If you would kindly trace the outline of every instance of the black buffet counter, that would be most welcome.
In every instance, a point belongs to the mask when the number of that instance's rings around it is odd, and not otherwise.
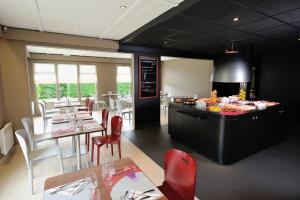
[[[286,123],[286,116],[284,108],[281,104],[272,106],[264,110],[257,110],[238,115],[225,115],[205,110],[201,110],[193,106],[185,105],[178,103],[170,103],[169,107],[168,122],[168,128],[171,138],[188,146],[210,159],[220,164],[225,165],[232,164],[263,149],[280,142],[286,138],[288,133]]]

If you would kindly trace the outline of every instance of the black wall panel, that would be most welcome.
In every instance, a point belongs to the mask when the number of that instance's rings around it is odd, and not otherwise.
[[[138,79],[139,81],[138,64],[139,66],[138,57],[141,56],[154,56],[155,58],[155,55],[143,54],[135,53],[134,56],[134,87],[135,109],[135,128],[140,128],[150,126],[159,126],[160,124],[160,95],[156,98],[146,99],[139,99],[139,93],[138,88],[139,90],[139,85]],[[161,69],[160,64],[160,56],[156,56],[158,57],[158,93],[160,90],[160,73]]]
[[[261,64],[259,68],[258,75],[259,80],[258,91],[259,98],[262,99],[277,101],[284,103],[288,110],[288,114],[290,125],[293,125],[300,122],[299,118],[300,106],[300,51],[295,51],[293,52],[284,52],[269,54],[262,57]],[[298,127],[297,130],[300,130]]]

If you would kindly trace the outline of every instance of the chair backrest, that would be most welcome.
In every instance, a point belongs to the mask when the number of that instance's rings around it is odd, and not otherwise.
[[[45,118],[45,108],[43,104],[44,103],[38,102],[39,111],[40,111],[42,117]]]
[[[34,128],[34,124],[32,118],[26,117],[21,120],[24,128],[28,136],[28,138],[30,142],[32,148],[33,148],[33,144]]]
[[[111,111],[115,110],[115,100],[111,97],[109,97],[109,108]]]
[[[122,111],[124,107],[121,100],[117,100],[116,102],[117,112],[120,114],[122,114]]]
[[[120,136],[121,135],[122,127],[122,117],[118,116],[113,116],[111,120],[111,134],[116,136]]]
[[[30,149],[29,140],[27,135],[24,129],[20,129],[16,131],[15,134],[21,147],[22,151],[24,155],[27,166],[29,169],[29,159]]]
[[[194,200],[196,179],[197,165],[194,159],[188,154],[184,152],[177,149],[172,149],[167,151],[164,158],[164,166],[165,178],[164,182],[165,182],[185,200]]]
[[[94,100],[93,99],[89,99],[88,106],[88,111],[91,112],[92,112],[94,103]]]
[[[89,101],[90,99],[87,97],[85,100],[85,107],[88,107]]]
[[[102,112],[102,124],[103,128],[107,128],[108,119],[109,111],[107,109],[103,109]]]

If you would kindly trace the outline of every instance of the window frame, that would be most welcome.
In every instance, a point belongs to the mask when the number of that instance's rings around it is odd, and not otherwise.
[[[77,87],[77,97],[78,101],[84,100],[85,98],[84,96],[82,99],[80,89],[80,66],[83,65],[90,65],[95,66],[95,70],[96,82],[95,81],[96,89],[95,94],[97,98],[98,85],[97,66],[97,64],[96,63],[78,62],[61,62],[57,61],[41,60],[35,60],[32,62],[33,70],[33,80],[35,87],[35,95],[38,100],[38,98],[36,88],[35,73],[36,75],[35,69],[35,65],[38,64],[50,64],[54,65],[55,80],[56,88],[56,99],[59,100],[63,97],[61,97],[60,88],[60,84],[58,74],[58,65],[63,64],[67,64],[76,65],[77,75],[77,83],[76,81]],[[52,100],[50,99],[43,99],[50,102]]]

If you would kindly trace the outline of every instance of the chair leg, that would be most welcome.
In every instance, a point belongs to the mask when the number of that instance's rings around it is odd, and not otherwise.
[[[91,149],[92,147],[91,152],[92,150],[91,155],[91,160],[93,164],[94,156],[94,140],[92,138],[92,145]]]
[[[30,165],[28,169],[29,173],[29,179],[30,185],[31,193],[34,194],[33,183],[33,171],[31,162],[28,164]]]
[[[62,175],[64,173],[64,169],[63,164],[62,157],[60,154],[59,159],[59,163]]]
[[[87,149],[89,152],[90,147],[89,149],[90,143],[90,133],[88,133],[86,134],[87,138]]]
[[[119,159],[121,159],[121,143],[119,141],[118,145],[119,155]]]
[[[111,144],[111,153],[113,157],[113,144]]]
[[[97,146],[97,165],[99,165],[100,161],[100,146]]]

